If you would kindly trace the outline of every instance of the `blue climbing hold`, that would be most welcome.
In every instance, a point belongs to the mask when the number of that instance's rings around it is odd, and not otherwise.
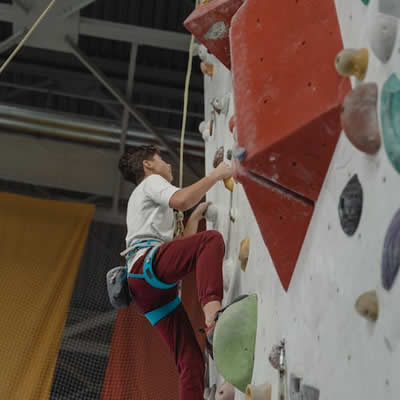
[[[381,118],[383,134],[385,149],[389,159],[396,170],[400,173],[400,81],[395,73],[393,73],[383,86],[381,96]]]
[[[383,252],[381,271],[382,283],[384,288],[389,291],[392,287],[397,276],[399,270],[400,264],[400,210],[398,210],[393,219],[389,227],[385,237]]]

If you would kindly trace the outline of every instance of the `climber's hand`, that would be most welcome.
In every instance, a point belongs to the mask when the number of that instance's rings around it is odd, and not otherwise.
[[[218,181],[219,180],[220,180],[232,177],[233,173],[233,171],[232,167],[225,162],[221,162],[215,169],[213,172]]]
[[[190,218],[191,218],[195,219],[199,221],[204,218],[205,218],[205,214],[208,208],[208,206],[212,203],[210,202],[201,202],[203,203],[199,203],[198,205],[192,213]]]

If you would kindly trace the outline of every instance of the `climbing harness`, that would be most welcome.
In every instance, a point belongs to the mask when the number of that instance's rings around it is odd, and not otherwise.
[[[129,288],[127,277],[139,279],[143,279],[151,286],[160,289],[169,289],[175,287],[178,283],[168,284],[163,282],[158,279],[154,273],[152,265],[154,257],[161,243],[159,240],[141,240],[133,243],[126,256],[127,263],[125,267],[117,267],[109,271],[107,275],[107,286],[111,304],[117,309],[129,306],[132,302],[133,297]],[[174,300],[162,306],[144,314],[144,315],[153,326],[177,308],[182,301],[178,295]],[[147,253],[143,264],[143,274],[133,274],[128,271],[129,260],[135,255],[138,250],[148,248],[152,249]]]

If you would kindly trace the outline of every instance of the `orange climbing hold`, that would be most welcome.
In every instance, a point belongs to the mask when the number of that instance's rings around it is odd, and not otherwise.
[[[213,0],[202,5],[194,10],[184,22],[184,26],[202,43],[206,46],[209,51],[216,57],[229,69],[231,68],[230,54],[229,31],[232,17],[245,0]]]
[[[350,87],[349,79],[337,75],[334,64],[335,57],[343,47],[334,0],[311,0],[305,1],[283,0],[276,2],[261,0],[247,0],[231,19],[231,53],[237,137],[238,146],[247,150],[247,157],[241,161],[238,177],[243,184],[260,228],[283,285],[287,289],[319,194],[341,131],[340,118],[341,104]],[[283,220],[276,219],[277,209],[288,211]]]

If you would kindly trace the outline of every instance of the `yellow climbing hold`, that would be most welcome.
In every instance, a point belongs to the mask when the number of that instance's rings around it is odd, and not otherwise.
[[[272,396],[272,386],[268,383],[261,385],[248,385],[246,389],[246,400],[271,400]]]
[[[249,255],[250,245],[250,238],[248,237],[241,241],[239,255],[239,259],[241,262],[241,268],[244,272],[246,270],[247,266],[248,259]]]
[[[369,56],[368,50],[365,48],[359,50],[353,49],[345,49],[340,52],[337,56],[335,62],[336,69],[339,74],[343,76],[354,76],[360,81],[364,80],[367,70],[368,70]]]
[[[363,294],[358,298],[356,302],[355,307],[358,313],[362,316],[374,322],[378,319],[379,311],[379,307],[377,295],[375,291],[371,291]]]

